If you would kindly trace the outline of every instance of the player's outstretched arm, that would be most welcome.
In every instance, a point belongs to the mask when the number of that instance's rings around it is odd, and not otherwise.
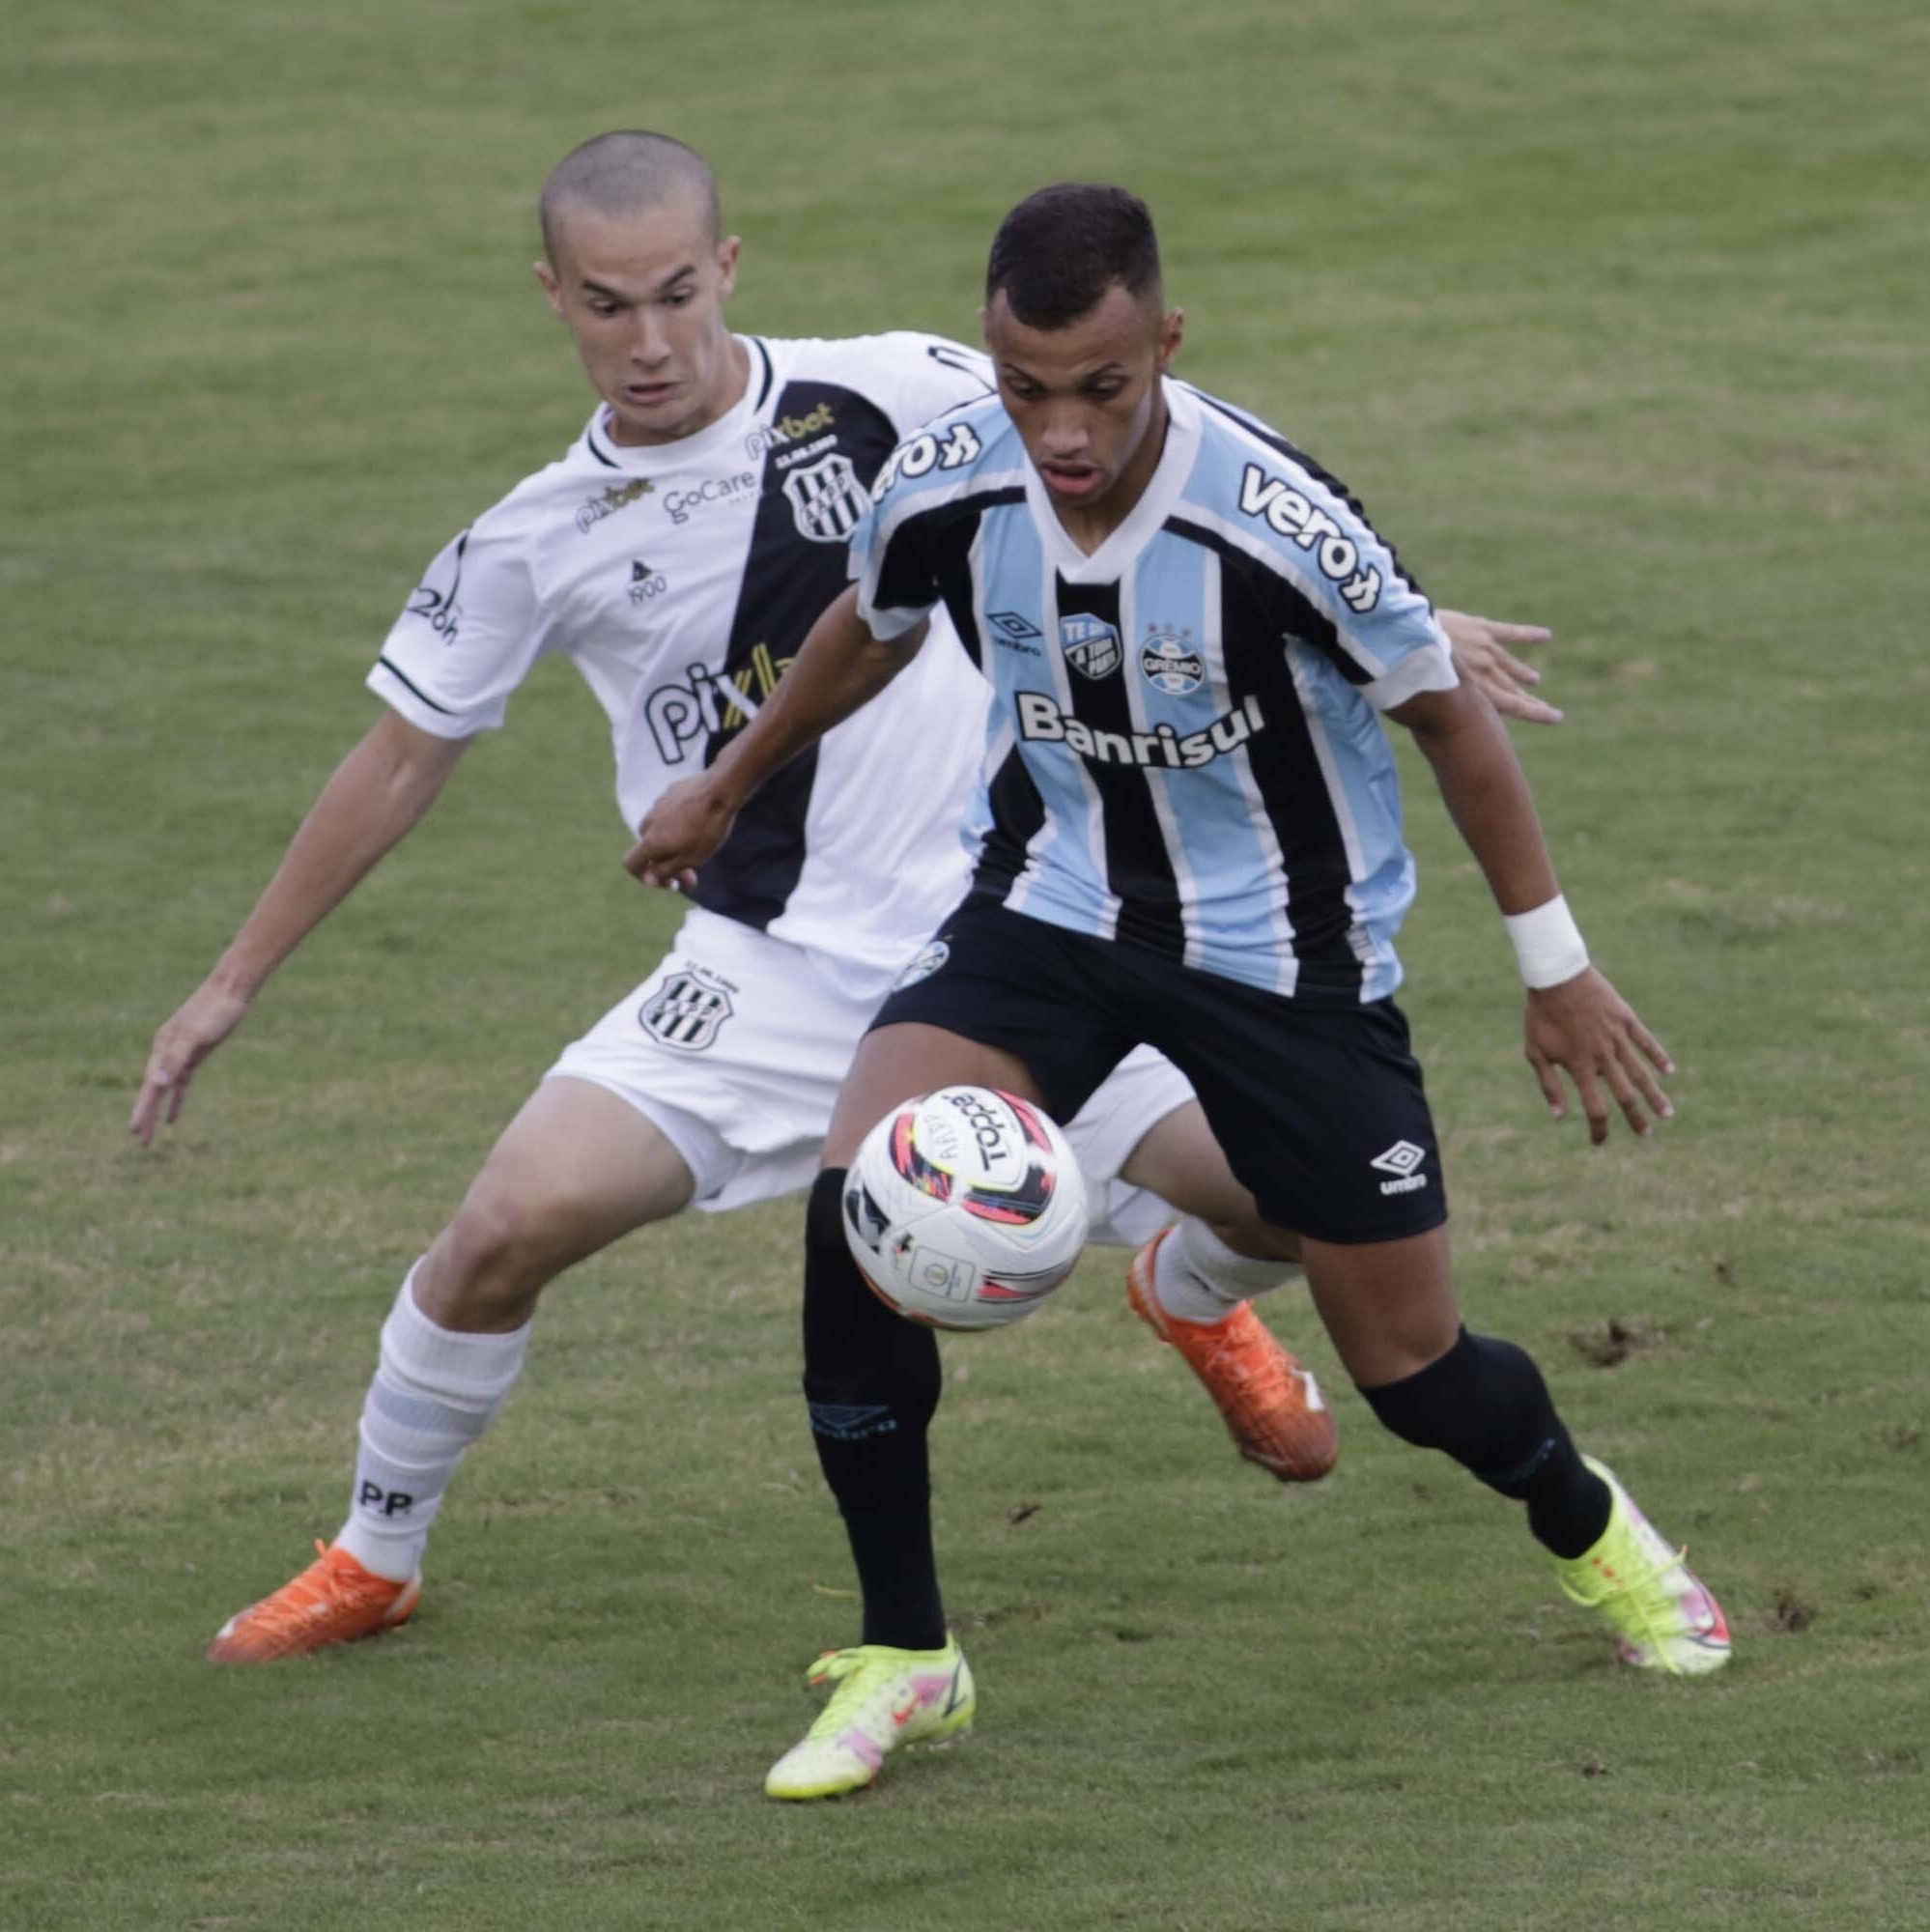
[[[130,1132],[150,1146],[160,1123],[178,1121],[196,1069],[244,1018],[256,994],[276,968],[429,810],[469,740],[436,738],[392,712],[383,716],[339,766],[306,815],[262,897],[208,977],[156,1034],[129,1122]]]
[[[1482,690],[1499,713],[1524,722],[1550,725],[1563,723],[1564,713],[1533,695],[1543,673],[1513,654],[1516,649],[1548,642],[1553,634],[1544,627],[1504,622],[1442,608],[1435,613],[1452,645],[1458,669]]]
[[[1389,715],[1411,730],[1433,771],[1450,812],[1481,867],[1509,924],[1528,987],[1524,1048],[1554,1118],[1564,1118],[1568,1103],[1560,1075],[1564,1070],[1576,1089],[1596,1145],[1609,1132],[1608,1095],[1613,1097],[1635,1134],[1648,1134],[1654,1118],[1671,1118],[1673,1110],[1656,1076],[1675,1070],[1667,1053],[1604,976],[1593,968],[1561,895],[1527,784],[1504,727],[1488,700],[1464,682],[1451,691],[1425,693],[1394,709]]]
[[[877,640],[858,613],[856,586],[847,589],[816,621],[791,666],[747,726],[724,749],[704,774],[668,786],[639,825],[639,838],[623,858],[626,869],[645,885],[687,888],[695,882],[696,870],[723,843],[739,810],[770,776],[881,692],[910,662],[922,640],[923,626],[890,643]]]

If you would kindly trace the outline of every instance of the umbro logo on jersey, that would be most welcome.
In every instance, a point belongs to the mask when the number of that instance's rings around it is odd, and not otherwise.
[[[722,1028],[735,1011],[727,981],[702,968],[692,966],[673,971],[639,1010],[639,1023],[662,1044],[685,1052],[700,1052],[714,1044]]]
[[[1427,1185],[1428,1178],[1417,1171],[1427,1159],[1427,1151],[1403,1138],[1369,1162],[1373,1168],[1397,1177],[1380,1184],[1380,1193],[1385,1196],[1414,1191]]]
[[[1260,698],[1254,695],[1201,731],[1183,735],[1163,722],[1151,731],[1125,733],[1097,729],[1062,710],[1054,696],[1039,692],[1018,692],[1019,737],[1030,742],[1061,743],[1092,762],[1178,769],[1202,767],[1236,751],[1264,725]]]
[[[610,484],[600,495],[585,501],[577,511],[575,521],[580,531],[586,533],[599,523],[629,504],[654,493],[655,485],[647,479],[637,478],[621,485]]]
[[[655,570],[646,562],[639,559],[632,562],[628,595],[633,605],[640,604],[664,593],[667,588],[667,580],[662,572]]]
[[[1062,617],[1059,628],[1062,648],[1072,667],[1087,678],[1096,680],[1116,671],[1123,657],[1119,631],[1110,622],[1086,614],[1080,613]]]
[[[1243,469],[1239,505],[1242,514],[1264,522],[1276,534],[1291,539],[1298,548],[1313,554],[1322,574],[1339,587],[1339,595],[1355,613],[1366,614],[1377,605],[1383,582],[1375,568],[1360,569],[1358,549],[1334,520],[1283,479],[1267,475],[1260,466],[1249,463]]]
[[[1025,617],[1016,612],[1004,611],[988,613],[986,621],[993,634],[994,641],[1004,648],[1021,655],[1037,658],[1043,655],[1040,645],[1043,634]]]

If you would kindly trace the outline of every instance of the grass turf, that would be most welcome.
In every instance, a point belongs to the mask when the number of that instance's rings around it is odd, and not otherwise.
[[[0,505],[4,1059],[0,1081],[0,1612],[12,1666],[0,1712],[0,1923],[38,1928],[410,1924],[934,1927],[1911,1926],[1926,1883],[1925,1237],[1921,613],[1911,550],[1925,514],[1923,20],[1871,4],[1837,21],[1797,5],[1150,7],[561,7],[530,1],[310,10],[15,3],[0,97],[12,377]],[[1036,1322],[954,1350],[937,1451],[948,1593],[984,1688],[979,1737],[842,1806],[779,1810],[756,1795],[763,1766],[808,1718],[795,1672],[853,1628],[848,1575],[795,1403],[794,1206],[659,1228],[583,1269],[551,1298],[528,1382],[454,1494],[416,1627],[386,1642],[260,1674],[208,1670],[200,1644],[340,1518],[355,1408],[392,1286],[554,1049],[642,974],[670,919],[617,872],[602,722],[567,672],[540,673],[423,829],[284,973],[153,1156],[121,1135],[148,1037],[243,914],[322,777],[373,714],[358,678],[423,559],[582,421],[582,378],[525,277],[535,183],[576,139],[641,123],[707,149],[748,249],[737,321],[778,334],[913,324],[968,335],[986,237],[1012,198],[1054,176],[1127,179],[1159,214],[1193,378],[1263,411],[1350,479],[1445,601],[1552,622],[1563,731],[1519,739],[1595,951],[1682,1062],[1673,1128],[1597,1155],[1546,1122],[1516,1051],[1517,1000],[1492,911],[1422,783],[1409,790],[1425,896],[1406,931],[1410,1010],[1444,1130],[1470,1312],[1539,1353],[1579,1435],[1613,1460],[1724,1595],[1740,1652],[1722,1680],[1686,1688],[1620,1675],[1491,1498],[1380,1436],[1344,1390],[1342,1470],[1291,1495],[1236,1465],[1180,1369],[1144,1341],[1101,1255]],[[1303,1304],[1273,1315],[1338,1383]]]

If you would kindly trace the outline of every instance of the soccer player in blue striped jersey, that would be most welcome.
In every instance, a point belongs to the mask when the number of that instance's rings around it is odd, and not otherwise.
[[[1615,1102],[1639,1135],[1667,1115],[1665,1051],[1589,959],[1559,888],[1525,782],[1493,708],[1460,678],[1431,604],[1343,485],[1265,425],[1173,378],[1184,316],[1166,305],[1150,215],[1120,188],[1067,185],[1037,193],[1008,215],[990,254],[984,325],[999,391],[932,421],[894,452],[851,544],[855,584],[821,619],[760,716],[705,773],[664,795],[629,861],[646,881],[689,883],[762,780],[891,681],[942,604],[995,693],[972,888],[926,952],[936,967],[888,999],[851,1067],[829,1135],[806,1227],[806,1380],[822,1464],[846,1522],[865,1598],[864,1642],[839,1664],[827,1715],[771,1772],[773,1795],[810,1798],[869,1781],[894,1736],[870,1718],[964,1668],[945,1630],[927,1533],[924,1432],[939,1392],[935,1350],[865,1291],[839,1225],[842,1172],[866,1129],[894,1104],[951,1081],[1007,1087],[1065,1117],[1137,1043],[1152,1042],[1186,1072],[1230,1160],[1272,1227],[1296,1230],[1318,1309],[1369,1407],[1402,1439],[1443,1451],[1524,1510],[1567,1594],[1604,1612],[1630,1662],[1689,1674],[1719,1667],[1730,1651],[1720,1608],[1607,1470],[1579,1453],[1525,1352],[1463,1327],[1449,1258],[1439,1148],[1401,1012],[1395,935],[1415,890],[1384,716],[1412,732],[1506,919],[1527,986],[1526,1051],[1557,1118],[1573,1081],[1599,1144]]]

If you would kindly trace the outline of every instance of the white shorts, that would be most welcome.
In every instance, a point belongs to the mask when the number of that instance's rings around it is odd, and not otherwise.
[[[692,910],[659,969],[562,1053],[549,1073],[592,1082],[624,1099],[665,1132],[695,1178],[695,1206],[721,1212],[806,1188],[815,1174],[834,1104],[860,1040],[892,983],[887,976],[864,974],[700,909]],[[1195,1097],[1187,1081],[1162,1055],[1143,1046],[1126,1057],[1065,1129],[1090,1184],[1093,1240],[1137,1245],[1174,1217],[1166,1203],[1120,1179],[1120,1171],[1149,1127]]]

